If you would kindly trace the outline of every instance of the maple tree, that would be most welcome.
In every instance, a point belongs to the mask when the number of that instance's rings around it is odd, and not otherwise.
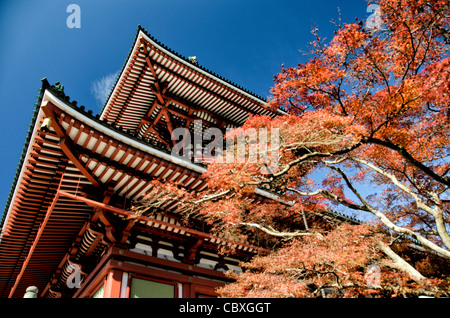
[[[272,253],[256,257],[243,265],[247,270],[241,274],[231,274],[237,281],[219,290],[223,296],[278,297],[320,297],[326,288],[330,289],[329,295],[354,297],[364,295],[394,296],[410,294],[448,295],[450,252],[449,144],[450,140],[450,4],[444,0],[380,0],[380,27],[374,30],[365,28],[361,19],[352,24],[338,24],[333,39],[325,45],[314,29],[315,41],[311,42],[312,58],[296,67],[282,69],[275,79],[268,106],[274,109],[282,108],[286,113],[275,118],[264,116],[250,117],[241,129],[231,133],[235,136],[253,128],[277,129],[280,137],[277,159],[278,169],[269,169],[265,161],[233,163],[217,160],[211,163],[206,174],[208,189],[203,193],[191,193],[173,185],[154,183],[160,197],[175,200],[206,216],[214,230],[232,238],[263,244],[271,249]],[[362,224],[343,224],[326,217],[326,212],[337,206],[344,207],[366,221]],[[375,288],[367,284],[367,268],[371,263],[380,266],[380,283]],[[261,190],[273,193],[275,200],[255,200]],[[136,208],[137,213],[156,204],[154,199],[148,199]]]

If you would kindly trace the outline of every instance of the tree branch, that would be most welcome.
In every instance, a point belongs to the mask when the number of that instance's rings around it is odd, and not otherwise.
[[[426,205],[420,197],[410,189],[403,184],[393,175],[387,172],[364,160],[357,158],[352,158],[353,160],[366,166],[384,176],[390,179],[394,185],[409,195],[415,200],[417,208],[418,208],[432,215],[435,220],[435,222],[439,235],[446,247],[450,249],[450,237],[446,229],[445,223],[443,217],[443,212],[440,207],[441,203],[437,194],[430,192],[429,193],[433,202],[437,205],[433,208],[427,205]]]
[[[240,225],[257,228],[258,229],[270,235],[278,237],[282,237],[286,239],[290,239],[294,237],[301,236],[314,235],[314,234],[318,235],[322,235],[320,233],[312,231],[304,231],[286,232],[282,232],[274,229],[273,227],[269,226],[266,227],[256,223],[246,222],[239,222],[235,223],[231,223],[234,225]]]
[[[372,170],[386,177],[391,180],[392,183],[404,192],[412,197],[415,201],[418,208],[434,216],[435,216],[435,210],[426,205],[420,198],[419,196],[406,186],[399,181],[395,176],[389,173],[362,159],[356,158],[351,158],[352,160],[357,162],[366,166]]]
[[[329,157],[341,155],[348,153],[362,145],[363,141],[361,141],[349,147],[333,152],[328,152],[324,153],[318,152],[314,152],[308,153],[286,164],[282,170],[274,174],[273,177],[277,177],[282,175],[286,173],[294,166],[302,162],[311,157]]]
[[[432,178],[437,181],[447,186],[450,186],[450,178],[438,175],[430,168],[424,165],[419,161],[412,157],[409,153],[403,146],[397,145],[389,141],[386,141],[371,137],[367,137],[362,140],[363,143],[371,143],[381,145],[393,150],[400,154],[406,161],[415,167],[419,169]]]
[[[291,191],[300,195],[305,196],[313,196],[321,194],[330,199],[332,199],[345,206],[355,210],[359,210],[363,211],[370,212],[365,205],[357,205],[346,200],[342,198],[331,192],[325,190],[319,189],[313,192],[303,192],[293,188],[287,187],[286,190]]]
[[[323,194],[334,200],[339,203],[344,205],[352,209],[358,210],[367,211],[373,214],[385,225],[390,229],[396,232],[408,235],[419,241],[421,243],[432,250],[450,259],[450,251],[443,248],[434,243],[410,229],[399,226],[394,223],[382,212],[370,205],[359,193],[353,186],[348,178],[344,172],[340,169],[329,164],[327,164],[330,168],[340,173],[347,185],[352,191],[360,200],[363,205],[358,205],[351,203],[344,199],[332,193],[322,190],[318,190],[311,193],[307,193],[303,192],[290,188],[288,190],[293,191],[301,195],[314,195]]]
[[[411,278],[417,282],[421,281],[421,280],[425,279],[425,277],[413,267],[397,254],[388,246],[385,244],[379,241],[378,246],[381,250],[384,253],[395,262],[389,263],[385,262],[381,263],[382,265],[390,267],[396,269],[400,270],[408,274]]]

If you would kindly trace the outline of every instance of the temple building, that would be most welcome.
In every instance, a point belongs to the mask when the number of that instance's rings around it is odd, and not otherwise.
[[[278,114],[268,110],[264,99],[200,66],[195,58],[186,58],[163,45],[139,27],[128,57],[100,114],[95,115],[65,95],[63,86],[59,83],[52,85],[44,78],[24,148],[1,221],[0,248],[0,297],[23,297],[28,287],[35,285],[37,297],[111,298],[186,297],[217,297],[215,289],[231,280],[223,273],[228,270],[242,271],[238,263],[262,251],[261,247],[211,234],[201,214],[190,215],[187,223],[184,210],[179,208],[177,202],[162,202],[158,210],[132,218],[129,205],[152,193],[152,180],[180,182],[188,190],[201,191],[208,185],[201,175],[206,171],[205,163],[174,159],[170,152],[177,142],[170,138],[175,128],[185,127],[193,134],[200,134],[211,127],[225,129],[241,126],[251,114],[274,116]],[[217,252],[224,245],[234,247],[234,254],[224,255]],[[272,193],[260,191],[258,200],[277,199]]]

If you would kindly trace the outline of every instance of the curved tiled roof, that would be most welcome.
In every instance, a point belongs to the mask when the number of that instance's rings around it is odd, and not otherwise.
[[[209,69],[202,66],[197,63],[192,62],[188,57],[186,57],[172,49],[168,47],[150,34],[147,30],[140,25],[138,25],[138,29],[134,38],[133,45],[136,41],[141,31],[155,43],[167,51],[186,62],[191,64],[193,68],[197,68],[233,86],[237,89],[242,91],[260,100],[261,102],[266,103],[267,101],[266,99],[235,83],[225,78]],[[120,77],[125,68],[128,61],[133,51],[133,46],[131,46],[127,57],[122,67],[121,71],[117,77],[114,83],[113,88],[117,85]],[[112,88],[102,108],[101,114],[107,105],[110,98],[113,92]]]
[[[27,134],[19,161],[13,180],[12,184],[6,203],[2,216],[0,223],[0,228],[3,227],[4,222],[6,217],[9,206],[11,202],[14,190],[17,184],[21,169],[24,161],[35,124],[40,105],[45,89],[51,87],[46,78],[42,78],[42,86],[39,90],[38,96],[36,97],[37,101],[34,106],[34,108],[30,122],[29,128]]]
[[[115,125],[134,132],[145,139],[162,142],[170,148],[173,142],[169,139],[173,129],[180,127],[189,129],[192,133],[200,127],[194,125],[194,120],[200,120],[202,132],[211,127],[226,129],[240,126],[252,115],[267,115],[274,118],[277,114],[266,107],[267,102],[259,96],[214,73],[172,50],[152,37],[144,29],[139,28],[132,47],[118,77],[102,110],[100,117]]]

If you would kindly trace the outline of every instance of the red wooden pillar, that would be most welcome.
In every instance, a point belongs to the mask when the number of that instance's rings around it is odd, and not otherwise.
[[[121,270],[115,269],[111,269],[108,274],[107,277],[105,284],[103,298],[120,298],[121,285],[123,272]]]

